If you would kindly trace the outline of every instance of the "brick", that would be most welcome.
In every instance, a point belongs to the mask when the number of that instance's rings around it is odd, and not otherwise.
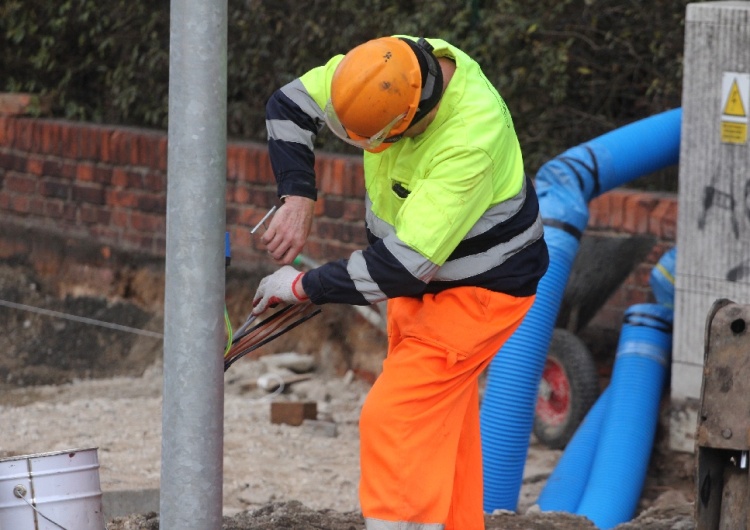
[[[258,175],[258,182],[268,184],[275,184],[275,179],[269,156],[266,151],[260,151],[257,153]]]
[[[115,207],[132,208],[137,205],[137,198],[135,194],[127,190],[107,190],[105,195],[106,203]]]
[[[101,128],[99,133],[100,139],[100,161],[105,162],[110,162],[112,159],[112,143],[111,139],[112,133],[112,129],[108,128]]]
[[[344,191],[344,180],[349,177],[346,173],[346,167],[347,169],[346,161],[340,158],[337,158],[332,161],[330,174],[329,187],[326,191],[332,194],[341,196]]]
[[[81,135],[80,158],[83,160],[88,160],[92,161],[99,160],[101,156],[100,149],[99,135],[95,127],[89,126],[83,126],[81,129]]]
[[[294,426],[302,425],[304,420],[317,420],[317,404],[314,402],[271,402],[271,423],[276,424],[286,424]]]
[[[43,197],[54,198],[65,200],[71,199],[71,185],[66,183],[47,179],[40,182],[40,192]]]
[[[344,201],[344,211],[342,216],[345,221],[357,221],[358,226],[362,226],[361,223],[365,217],[365,210],[364,201],[361,199],[348,199]]]
[[[44,152],[43,147],[44,123],[39,121],[34,120],[31,125],[32,133],[32,143],[31,150],[34,152],[40,153]]]
[[[234,202],[240,204],[246,204],[251,201],[251,197],[250,190],[245,186],[240,185],[235,187],[232,194],[229,198],[229,202]]]
[[[261,183],[264,181],[263,180],[260,174],[259,161],[261,159],[260,150],[253,146],[246,146],[245,151],[244,164],[238,168],[237,180],[254,184]]]
[[[605,192],[605,194],[594,199],[589,204],[589,215],[588,228],[610,228],[610,218],[609,214],[610,210],[609,205],[609,194]]]
[[[158,140],[157,153],[157,163],[155,169],[156,169],[166,174],[168,163],[168,140],[166,135],[164,135]]]
[[[118,164],[127,166],[131,164],[131,147],[132,135],[130,132],[119,129],[112,132],[111,140],[112,162]]]
[[[82,186],[74,185],[72,189],[72,197],[75,202],[84,202],[92,204],[101,205],[105,204],[105,193],[101,188],[95,187]]]
[[[163,216],[153,215],[136,212],[131,212],[130,221],[130,226],[138,232],[163,232],[165,229],[165,220]]]
[[[243,164],[243,160],[247,155],[246,151],[236,144],[230,144],[227,148],[227,181],[234,181],[239,180],[239,175]]]
[[[645,234],[649,232],[650,216],[652,211],[659,201],[647,193],[633,193],[625,200],[625,210],[622,228],[626,231],[635,234]]]
[[[15,121],[14,146],[18,149],[24,151],[30,151],[32,146],[31,126],[28,120],[19,120],[21,119]]]
[[[147,194],[141,194],[136,197],[136,207],[139,211],[151,213],[166,213],[166,198]]]
[[[64,177],[63,173],[64,165],[62,161],[58,159],[51,159],[49,158],[44,160],[43,168],[42,170],[44,175],[50,177]],[[74,169],[77,171],[77,166],[69,166],[68,169]]]
[[[10,205],[12,210],[16,212],[25,214],[30,212],[30,200],[28,196],[21,195],[11,196],[11,201]]]
[[[677,215],[678,209],[677,198],[674,196],[662,196],[658,198],[658,202],[651,213],[649,231],[651,233],[662,239],[674,240],[676,236]]]
[[[625,205],[628,193],[615,190],[616,191],[609,192],[609,212],[610,210],[609,219],[609,228],[622,227],[626,207]]]
[[[227,226],[227,231],[230,226],[237,224],[237,220],[239,215],[239,209],[233,206],[232,204],[228,203],[225,209],[226,222]]]
[[[43,211],[45,216],[51,218],[55,219],[63,217],[64,211],[62,202],[54,200],[52,201],[48,200],[44,202],[44,206]]]
[[[344,205],[343,200],[339,197],[327,197],[324,204],[324,215],[329,218],[338,219],[342,218],[344,213]]]
[[[234,205],[228,209],[227,223],[241,225],[252,228],[258,223],[265,213],[260,213],[262,210],[242,205]],[[230,221],[229,212],[230,210],[232,212],[231,217],[232,221]]]
[[[27,195],[33,194],[37,192],[38,178],[19,174],[9,174],[5,179],[5,188],[9,191]]]
[[[142,178],[142,186],[144,190],[162,193],[166,191],[166,176],[164,173],[155,171],[148,171]]]
[[[54,132],[52,136],[54,143],[51,147],[50,154],[57,156],[61,156],[64,150],[63,133],[67,125],[63,123],[57,122],[51,125],[53,128]]]
[[[27,160],[26,167],[26,171],[33,175],[40,176],[43,174],[44,162],[43,158],[31,156]]]
[[[94,182],[99,184],[110,185],[112,178],[112,169],[110,168],[99,165],[94,166],[94,173],[93,178]]]
[[[94,171],[95,169],[93,164],[83,163],[79,163],[77,167],[76,176],[76,180],[86,182],[94,182]]]
[[[65,202],[63,205],[63,209],[62,218],[67,221],[73,223],[76,221],[77,213],[78,208],[77,205],[71,202]]]
[[[0,115],[0,145],[7,146],[12,145],[14,133],[14,129],[12,125],[12,119],[4,117]]]
[[[59,161],[55,161],[55,169],[58,174],[54,175],[45,172],[45,176],[58,176],[66,180],[70,180],[71,181],[75,180],[76,175],[77,171],[77,165],[74,163],[65,161],[61,162]]]
[[[26,159],[25,157],[13,154],[8,154],[3,156],[3,168],[6,170],[21,172],[24,172],[26,167]]]
[[[113,168],[113,179],[112,184],[118,187],[139,190],[144,188],[143,175],[137,171],[127,170],[120,167]]]
[[[87,205],[81,205],[79,211],[80,221],[87,224],[108,225],[110,222],[112,215],[109,211],[104,208]]]
[[[120,209],[116,209],[112,211],[111,221],[112,225],[118,227],[122,228],[126,228],[130,226],[130,212]]]
[[[51,154],[58,154],[59,144],[59,125],[51,122],[42,124],[42,137],[41,148],[44,153]]]
[[[166,234],[155,234],[152,239],[151,252],[152,252],[159,256],[164,256],[166,253]]]
[[[82,141],[81,138],[81,133],[80,128],[69,125],[63,130],[62,134],[63,152],[62,154],[65,158],[76,159],[80,158]]]

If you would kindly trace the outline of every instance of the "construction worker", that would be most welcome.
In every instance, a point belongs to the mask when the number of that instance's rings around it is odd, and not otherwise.
[[[368,41],[312,70],[273,93],[267,105],[269,152],[282,204],[261,240],[281,268],[261,281],[254,298],[255,315],[278,303],[340,303],[365,305],[387,300],[388,351],[381,373],[369,393],[360,418],[361,460],[360,502],[367,530],[484,530],[478,378],[530,308],[548,260],[536,194],[524,172],[521,152],[508,108],[474,60],[444,40],[386,37]],[[345,142],[364,149],[366,228],[369,245],[343,260],[333,261],[303,273],[289,265],[300,252],[311,229],[316,192],[313,141],[324,124]]]

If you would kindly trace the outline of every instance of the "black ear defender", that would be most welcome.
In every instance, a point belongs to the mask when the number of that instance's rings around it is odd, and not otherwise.
[[[418,109],[408,127],[410,127],[417,123],[433,109],[437,104],[442,96],[443,86],[443,81],[442,70],[435,55],[432,52],[434,47],[423,38],[419,38],[416,42],[406,38],[400,38],[408,44],[416,56],[420,67],[422,89]]]

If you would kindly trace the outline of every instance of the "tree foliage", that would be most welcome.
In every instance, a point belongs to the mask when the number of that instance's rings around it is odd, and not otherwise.
[[[526,158],[528,171],[533,173],[543,162],[570,147],[622,125],[680,105],[685,8],[688,0],[495,0],[439,1],[435,0],[228,0],[228,134],[237,138],[265,141],[264,105],[273,90],[315,66],[365,40],[387,34],[408,34],[444,38],[476,58],[511,108]],[[79,120],[166,128],[169,55],[169,3],[164,0],[67,0],[52,3],[45,0],[5,0],[0,7],[0,37],[5,53],[0,55],[0,90],[32,92],[52,96],[54,115]],[[328,150],[341,149],[340,144],[323,137],[320,144]]]

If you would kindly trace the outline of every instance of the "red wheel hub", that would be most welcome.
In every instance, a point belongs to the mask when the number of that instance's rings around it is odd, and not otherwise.
[[[560,425],[566,420],[571,405],[570,386],[567,376],[561,364],[556,359],[548,358],[546,361],[540,384],[539,392],[536,409],[536,415],[543,421],[549,425]]]

